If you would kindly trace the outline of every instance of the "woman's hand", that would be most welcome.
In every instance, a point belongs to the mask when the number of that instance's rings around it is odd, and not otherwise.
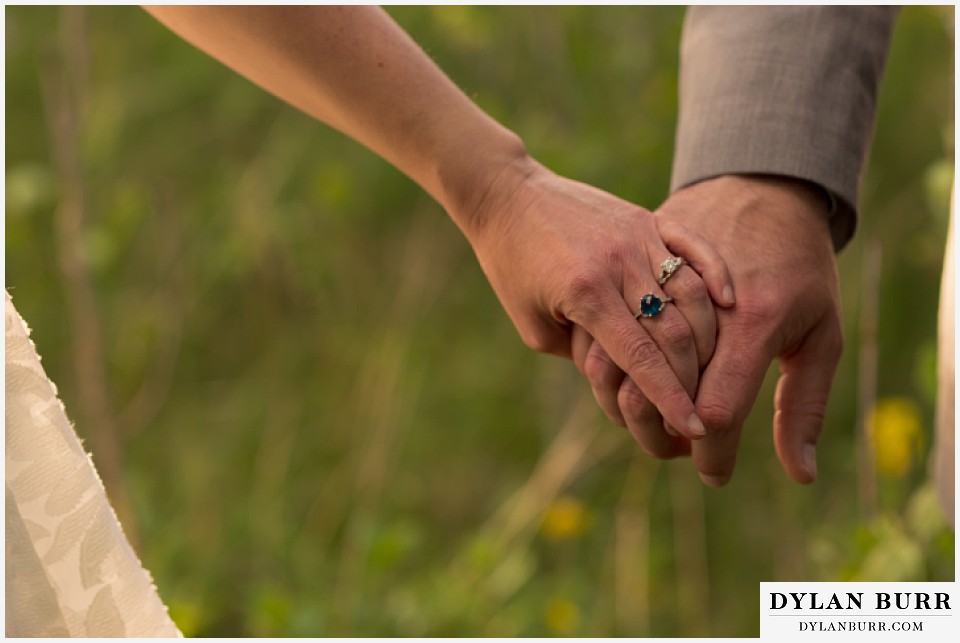
[[[712,354],[717,334],[712,300],[727,306],[733,304],[732,283],[723,261],[703,239],[669,220],[658,220],[648,211],[598,189],[556,175],[527,156],[519,156],[504,166],[464,212],[452,212],[473,246],[484,271],[524,342],[535,350],[569,357],[580,356],[577,325],[606,350],[585,351],[578,363],[594,387],[599,402],[611,418],[622,423],[614,390],[619,390],[621,382],[600,381],[611,363],[631,379],[675,430],[690,440],[701,438],[705,431],[691,401],[696,391],[700,368]],[[675,299],[658,316],[637,320],[634,315],[644,294],[650,293],[662,299],[666,296],[657,282],[661,261],[674,254],[690,260],[695,270],[683,266],[664,286]]]

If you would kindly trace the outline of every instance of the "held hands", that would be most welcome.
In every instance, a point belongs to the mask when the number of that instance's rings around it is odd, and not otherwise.
[[[741,430],[773,357],[780,357],[781,373],[775,400],[774,435],[776,451],[787,473],[798,482],[811,483],[816,475],[815,447],[823,422],[829,390],[842,347],[837,273],[825,210],[819,198],[801,183],[770,178],[720,177],[678,191],[654,214],[602,191],[556,175],[526,156],[501,171],[466,218],[471,224],[464,227],[484,271],[527,346],[536,350],[572,358],[591,384],[599,404],[614,423],[627,426],[643,449],[660,459],[690,454],[705,483],[719,488],[728,482],[733,473]],[[675,298],[655,319],[634,318],[643,294]],[[672,255],[684,257],[691,265],[681,267],[662,287],[656,282],[662,260]],[[737,284],[737,305],[733,307],[733,283]]]
[[[703,371],[695,400],[697,412],[707,426],[707,437],[692,443],[660,433],[660,415],[641,389],[606,358],[603,348],[583,328],[573,330],[574,360],[593,385],[598,401],[613,421],[627,426],[645,451],[661,459],[690,453],[705,483],[719,488],[728,482],[732,474],[743,423],[751,408],[773,357],[780,357],[780,376],[775,397],[774,440],[777,454],[788,474],[797,482],[810,483],[816,476],[815,446],[822,427],[829,391],[842,348],[838,279],[824,204],[801,183],[785,179],[728,176],[705,181],[677,192],[656,212],[658,217],[681,222],[703,233],[727,263],[737,287],[737,307],[716,312],[718,333],[715,353]]]
[[[685,449],[683,438],[698,440],[706,432],[692,401],[697,391],[700,370],[714,352],[717,329],[714,302],[725,307],[733,304],[733,283],[722,258],[703,238],[666,217],[655,217],[652,213],[590,186],[560,177],[524,155],[505,166],[467,213],[453,213],[469,239],[490,282],[525,343],[535,350],[574,358],[591,373],[606,373],[608,364],[628,375],[624,396],[637,395],[632,382],[655,406],[675,435],[657,436],[677,451]],[[634,315],[644,294],[665,298],[665,292],[657,282],[661,261],[672,255],[684,257],[692,267],[682,266],[663,288],[676,299],[654,318],[637,320]],[[602,406],[615,418],[617,406],[615,396],[608,395],[620,382],[594,382]],[[606,351],[583,350],[586,336],[595,338]],[[663,433],[663,420],[656,431]]]

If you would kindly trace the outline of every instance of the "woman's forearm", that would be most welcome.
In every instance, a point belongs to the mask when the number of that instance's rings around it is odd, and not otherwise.
[[[521,139],[482,112],[433,62],[415,42],[378,6],[158,6],[145,8],[174,32],[278,97],[363,144],[403,171],[440,202],[468,235],[477,224],[470,217],[496,177],[511,168],[523,167],[526,155]]]
[[[648,274],[669,253],[651,213],[594,188],[556,175],[529,158],[519,138],[485,114],[463,94],[383,10],[375,7],[176,7],[147,9],[175,32],[274,94],[372,149],[414,179],[441,203],[467,236],[487,277],[525,342],[536,350],[571,357],[571,326],[580,325],[659,410],[667,423],[691,439],[704,435],[692,401],[699,377],[694,335],[679,312],[653,326],[658,335],[669,331],[669,359],[632,312],[657,281]]]

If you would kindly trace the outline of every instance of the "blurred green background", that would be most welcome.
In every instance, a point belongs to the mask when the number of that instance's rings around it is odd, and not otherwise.
[[[703,488],[689,461],[656,462],[602,416],[572,364],[525,349],[454,225],[417,186],[364,149],[276,100],[171,34],[136,7],[6,8],[6,282],[73,420],[92,452],[129,534],[185,635],[416,635],[749,636],[758,634],[760,580],[952,580],[955,546],[926,481],[934,411],[937,300],[953,174],[954,134],[953,7],[906,7],[897,25],[862,202],[863,220],[856,240],[840,254],[847,341],[821,442],[818,483],[801,489],[782,473],[771,445],[771,377],[749,421],[735,478],[724,491]],[[681,7],[458,7],[389,9],[468,95],[524,138],[533,155],[555,170],[651,208],[667,195],[675,120]],[[877,458],[866,457],[855,436],[863,417],[878,437]],[[883,253],[872,265],[867,251],[876,241]]]

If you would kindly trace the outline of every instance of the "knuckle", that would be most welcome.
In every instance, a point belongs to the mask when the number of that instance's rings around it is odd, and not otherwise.
[[[783,307],[776,294],[760,293],[743,302],[738,302],[738,312],[746,325],[758,328],[772,328],[777,326]]]
[[[602,283],[602,279],[599,274],[591,272],[585,272],[574,275],[569,281],[566,286],[565,293],[568,299],[573,303],[585,301],[590,301],[594,298]]]
[[[682,351],[688,349],[694,345],[694,338],[690,328],[678,315],[672,318],[664,319],[658,327],[658,334],[664,345],[665,346],[675,350]]]
[[[675,298],[684,302],[700,303],[708,298],[708,293],[705,285],[702,279],[698,277],[692,269],[687,268],[681,270],[664,284],[664,289],[669,288]]]
[[[526,346],[534,351],[542,353],[553,353],[557,351],[560,344],[555,333],[549,332],[539,327],[534,327],[520,330],[520,335],[521,339]]]
[[[585,358],[584,367],[584,374],[593,387],[597,389],[604,390],[611,388],[614,377],[619,371],[619,367],[614,363],[604,351],[590,350]]]
[[[589,272],[584,272],[571,277],[562,289],[562,303],[561,308],[567,312],[567,316],[578,321],[589,321],[596,315],[598,304],[598,297],[605,284],[603,276],[599,273]]]
[[[658,345],[648,335],[639,335],[628,340],[624,347],[624,351],[628,362],[627,364],[629,373],[648,372],[652,367],[660,365],[665,359]]]
[[[624,265],[631,254],[631,250],[626,243],[614,240],[609,242],[601,251],[601,256],[612,266],[617,266]]]
[[[736,423],[737,419],[736,413],[730,405],[720,400],[705,400],[697,406],[697,412],[699,416],[704,423],[709,433],[715,433],[722,434],[728,432],[733,429]]]
[[[626,418],[636,421],[643,416],[648,407],[649,402],[646,396],[634,385],[625,385],[620,388],[617,399],[621,411]]]

